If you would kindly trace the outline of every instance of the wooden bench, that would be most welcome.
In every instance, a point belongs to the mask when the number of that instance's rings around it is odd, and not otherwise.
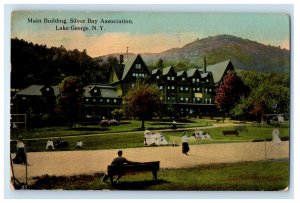
[[[157,171],[159,170],[159,166],[160,162],[159,161],[155,161],[153,162],[143,162],[139,163],[125,164],[122,166],[109,165],[107,169],[107,174],[110,179],[111,184],[113,184],[113,176],[116,175],[133,175],[137,173],[140,173],[152,171],[153,176],[156,181],[157,179]]]
[[[230,135],[234,135],[238,136],[238,134],[239,134],[237,130],[223,130],[222,132],[224,136]]]

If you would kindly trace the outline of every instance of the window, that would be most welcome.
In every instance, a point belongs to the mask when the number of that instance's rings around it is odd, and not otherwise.
[[[92,101],[95,102],[96,102],[96,101],[95,97]]]
[[[141,69],[141,64],[135,64],[135,68],[139,70]]]
[[[180,90],[181,91],[185,90],[184,89],[181,85]]]
[[[86,98],[86,102],[90,101],[89,100],[89,98]]]
[[[103,101],[102,97],[100,100],[100,103],[104,102]]]
[[[185,98],[185,102],[188,102],[189,100],[189,98]]]
[[[117,99],[114,99],[113,102],[116,103],[117,103]]]
[[[167,76],[167,80],[170,80],[170,76]]]
[[[196,82],[199,82],[200,81],[198,77],[196,80]]]
[[[185,81],[185,77],[182,77],[182,81]]]
[[[136,77],[136,73],[133,73],[132,76],[135,77]]]
[[[192,83],[195,83],[195,78],[192,78]]]
[[[167,86],[168,91],[170,88],[170,86]]]
[[[183,102],[184,100],[183,96],[182,98],[181,96],[180,101]]]
[[[185,87],[185,91],[189,91],[189,88],[187,87]]]
[[[46,91],[50,91],[50,87],[49,89],[47,86]]]
[[[174,75],[173,77],[172,75],[171,80],[174,81],[175,79]]]
[[[206,105],[208,100],[206,97],[205,100]]]
[[[136,85],[133,83],[132,82],[131,87],[134,87]]]
[[[107,103],[110,103],[110,99],[107,99]]]
[[[22,100],[26,100],[26,97],[22,97]]]
[[[197,91],[200,91],[200,88],[198,86]]]
[[[175,90],[175,87],[173,86],[170,87],[172,88],[170,89]]]
[[[167,97],[167,101],[170,101],[170,97]]]
[[[210,105],[212,103],[212,99],[210,97],[209,101]]]
[[[163,90],[163,86],[159,86],[159,89],[162,90]]]
[[[205,87],[205,93],[209,92],[208,91],[207,87],[206,89]]]
[[[209,82],[209,79],[206,79],[206,82]]]
[[[94,93],[97,93],[97,89],[94,89]]]
[[[209,92],[213,91],[211,90],[213,89],[209,88]]]
[[[156,79],[160,79],[160,76],[158,75],[157,74]]]

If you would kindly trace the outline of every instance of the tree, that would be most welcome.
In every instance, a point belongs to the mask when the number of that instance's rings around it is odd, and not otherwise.
[[[64,78],[60,84],[59,85],[59,94],[57,98],[57,101],[56,112],[64,114],[67,118],[69,122],[69,126],[72,127],[72,122],[74,118],[75,120],[79,114],[80,116],[80,111],[83,106],[83,91],[84,93],[83,85],[80,81],[76,76],[69,76],[65,78]]]
[[[143,129],[145,128],[144,123],[145,120],[151,118],[154,114],[159,112],[162,104],[160,99],[161,95],[159,88],[155,85],[148,84],[140,82],[139,81],[134,88],[130,89],[126,96],[124,98],[124,102],[125,102],[123,107],[125,114],[129,117],[133,116],[137,116],[142,122],[142,124],[141,128]]]
[[[156,68],[162,69],[164,67],[164,63],[163,59],[160,58],[157,62],[155,66],[156,66]]]
[[[124,115],[124,110],[122,109],[116,109],[112,111],[112,114],[115,120],[116,119],[118,121],[122,120],[121,119]]]
[[[248,88],[243,82],[239,76],[233,71],[230,71],[224,78],[224,79],[220,86],[216,89],[215,103],[219,109],[223,111],[228,113],[240,99],[242,97],[243,97],[248,94]]]
[[[232,110],[232,115],[236,117],[252,118],[256,120],[260,120],[263,122],[265,114],[270,113],[289,113],[289,102],[290,98],[289,91],[289,81],[288,77],[284,74],[276,73],[255,73],[250,71],[242,73],[243,80],[250,88],[251,86],[251,91],[248,96],[240,100],[240,101]]]

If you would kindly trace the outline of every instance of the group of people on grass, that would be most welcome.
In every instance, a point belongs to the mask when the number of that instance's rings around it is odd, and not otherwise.
[[[56,146],[57,149],[64,141],[63,142],[62,138],[59,138],[56,142],[54,145],[54,143],[52,139],[48,139],[46,145],[46,150],[48,151],[55,150],[55,146]],[[81,149],[85,148],[83,146],[83,142],[79,139],[76,144],[75,149]]]

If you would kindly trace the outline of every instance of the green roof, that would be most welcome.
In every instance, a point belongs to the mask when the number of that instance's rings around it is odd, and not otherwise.
[[[196,68],[192,68],[194,69],[189,69],[187,72],[187,77],[191,77],[194,76],[197,70]]]
[[[226,61],[221,62],[213,65],[207,66],[206,70],[208,71],[206,72],[211,72],[213,76],[214,82],[215,83],[219,83],[223,76],[227,68],[230,64],[232,65],[231,61],[230,60],[226,60]]]
[[[123,73],[121,81],[122,80],[125,78],[129,71],[135,61],[137,57],[136,55],[135,57],[131,57],[127,60],[124,62],[123,61],[124,67],[124,69]]]
[[[177,77],[182,76],[183,75],[185,71],[181,71],[177,72]]]
[[[37,96],[42,96],[42,94],[41,89],[46,86],[44,85],[30,85],[30,86],[22,90],[15,94],[18,94],[16,95]],[[58,88],[58,86],[50,86],[52,87],[54,91],[54,95],[57,96],[59,91]]]
[[[163,75],[167,75],[170,71],[172,68],[173,70],[172,66],[167,66],[169,67],[163,68]]]
[[[96,87],[98,87],[100,89],[101,93],[101,97],[106,98],[119,98],[119,97],[115,88],[111,86],[103,85],[89,85],[85,87],[84,88],[84,96],[87,97],[92,97],[91,93],[90,95],[90,90]]]
[[[157,69],[152,70],[152,75],[158,73],[160,71],[159,68],[155,68]]]

